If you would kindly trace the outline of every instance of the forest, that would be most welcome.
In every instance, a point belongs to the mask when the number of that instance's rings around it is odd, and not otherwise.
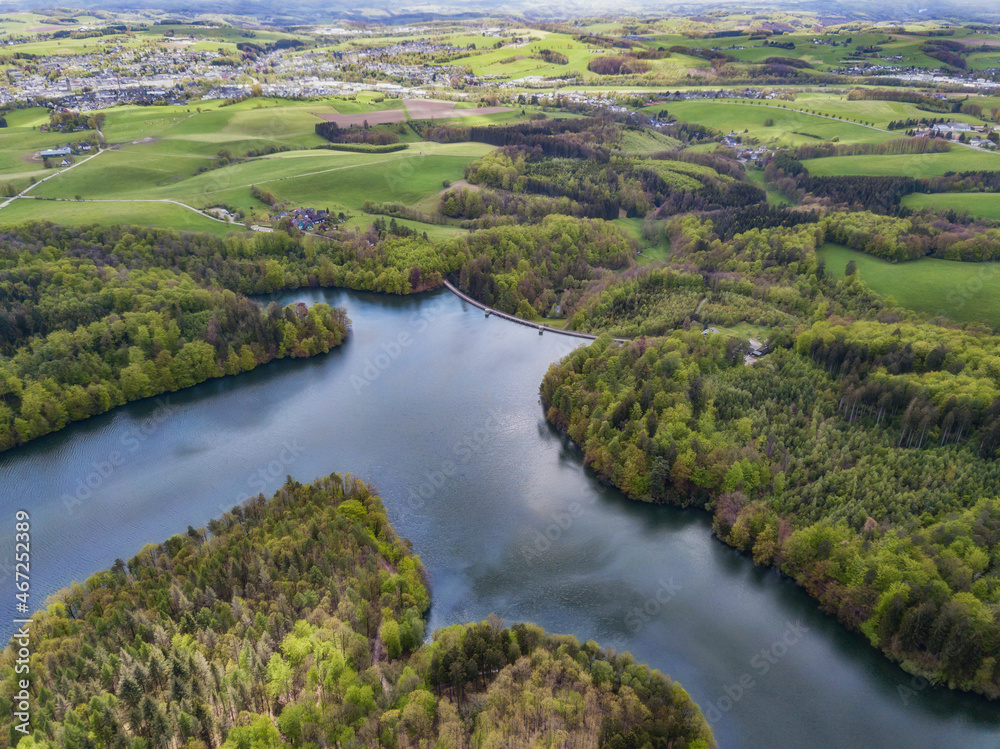
[[[715,532],[722,540],[791,576],[844,624],[859,631],[908,670],[949,686],[1000,697],[1000,669],[992,655],[1000,646],[1000,632],[994,612],[1000,600],[1000,464],[994,459],[1000,439],[997,338],[983,330],[927,322],[878,298],[854,277],[831,279],[814,250],[829,238],[826,222],[748,231],[727,240],[715,233],[711,222],[687,215],[668,222],[673,268],[638,269],[594,284],[571,318],[569,327],[636,337],[621,347],[605,337],[551,367],[540,388],[548,420],[571,437],[593,470],[635,499],[700,506],[713,514]],[[705,327],[748,323],[768,328],[771,353],[747,365],[745,338]],[[858,221],[857,215],[831,214],[840,223]]]
[[[125,230],[101,237],[36,225],[8,232],[4,239],[9,244],[0,263],[0,450],[5,450],[124,403],[188,387],[211,378],[239,374],[281,357],[306,357],[327,352],[345,339],[350,324],[343,310],[322,305],[263,306],[242,293],[203,282],[206,278],[150,260],[153,247]],[[179,251],[189,242],[178,238]]]
[[[499,618],[441,629],[425,642],[426,612],[430,603],[423,565],[391,527],[379,497],[355,477],[333,474],[306,486],[289,478],[270,500],[260,494],[208,524],[143,548],[137,555],[64,590],[35,615],[30,691],[34,706],[31,736],[16,731],[10,704],[18,688],[13,647],[0,654],[0,689],[3,693],[1,745],[32,749],[87,749],[92,747],[264,749],[321,747],[450,748],[550,745],[617,748],[652,746],[707,749],[716,743],[698,707],[679,684],[622,653],[522,623],[507,627]]]

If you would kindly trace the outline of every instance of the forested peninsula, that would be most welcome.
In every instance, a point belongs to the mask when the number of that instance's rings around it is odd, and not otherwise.
[[[22,738],[10,712],[17,686],[14,647],[0,654],[0,689],[3,703],[0,745],[32,749],[84,749],[88,747],[265,749],[320,747],[454,748],[550,745],[622,749],[645,746],[708,749],[716,744],[701,712],[678,683],[622,654],[570,636],[549,635],[530,623],[507,627],[493,615],[486,622],[453,625],[425,636],[429,594],[421,561],[395,533],[378,496],[356,478],[334,474],[306,486],[290,479],[268,500],[261,494],[209,524],[153,545],[57,595],[34,616],[31,664],[32,734]]]
[[[326,352],[345,341],[350,323],[344,311],[324,305],[263,306],[243,294],[258,289],[228,282],[215,254],[196,254],[203,237],[129,228],[80,230],[33,224],[3,231],[0,242],[6,249],[0,256],[0,450],[5,450],[128,402],[188,387],[212,378],[241,373],[282,357],[307,357]],[[233,253],[250,252],[268,240],[245,244],[233,239]],[[263,278],[279,273],[262,260],[250,262]]]

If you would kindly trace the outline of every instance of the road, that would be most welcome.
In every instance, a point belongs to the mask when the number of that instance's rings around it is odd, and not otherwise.
[[[790,107],[775,106],[766,104],[761,105],[757,105],[736,101],[728,102],[729,103],[744,106],[761,106],[774,109],[779,109],[819,118],[827,119],[869,129],[888,134],[894,134],[900,137],[905,137],[902,133],[865,124],[847,119],[839,118],[828,115],[824,115],[797,109]],[[998,153],[954,140],[949,140],[948,143],[969,148],[977,152],[988,153]]]
[[[31,184],[19,193],[6,199],[3,203],[0,203],[0,209],[5,207],[18,198],[25,197],[27,193],[39,185],[70,170],[75,168],[99,156],[104,151],[98,150],[97,152],[67,167],[61,169]]]
[[[488,316],[492,315],[503,319],[537,329],[541,332],[548,331],[553,333],[591,340],[597,339],[597,335],[551,327],[524,319],[495,309],[487,306],[462,292],[445,279],[443,283],[446,288],[461,299],[485,311]],[[625,343],[632,339],[624,338],[613,338],[620,343]]]

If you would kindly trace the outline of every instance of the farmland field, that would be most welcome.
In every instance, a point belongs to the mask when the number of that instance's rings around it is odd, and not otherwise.
[[[321,150],[289,151],[196,174],[197,167],[208,162],[197,158],[180,159],[170,155],[144,151],[145,144],[106,152],[93,160],[38,186],[31,194],[37,197],[118,199],[135,198],[173,199],[198,208],[223,204],[243,209],[264,208],[250,193],[251,185],[269,190],[278,198],[294,204],[357,213],[366,200],[412,204],[440,192],[443,181],[461,179],[466,162],[491,150],[491,146],[475,143],[440,144],[422,143],[409,150],[385,154],[368,154]],[[39,201],[38,211],[51,204]],[[31,215],[32,208],[20,208]]]
[[[784,107],[773,104],[760,104],[713,100],[690,100],[670,103],[652,111],[667,112],[681,121],[698,123],[726,133],[733,131],[740,135],[747,129],[749,135],[765,143],[773,142],[788,145],[813,144],[822,141],[837,138],[843,143],[880,143],[893,138],[892,134],[850,122],[835,120],[798,111],[794,103]]]
[[[954,210],[959,213],[968,213],[970,216],[1000,221],[1000,194],[994,193],[942,193],[938,194],[913,194],[903,197],[902,204],[907,207],[915,210],[930,208],[940,211]]]
[[[1000,279],[1000,263],[968,263],[927,258],[901,263],[893,263],[841,246],[828,243],[817,251],[826,262],[827,271],[838,277],[844,277],[847,263],[854,259],[861,280],[880,295],[891,296],[902,306],[934,316],[946,316],[958,322],[981,322],[1000,328],[1000,296],[995,292]]]
[[[970,148],[955,146],[950,152],[902,155],[837,156],[803,161],[812,176],[875,175],[923,177],[940,176],[950,171],[957,172],[987,170],[1000,170],[1000,153],[974,150]]]
[[[29,220],[45,220],[67,225],[98,224],[105,226],[124,223],[173,229],[180,231],[193,231],[208,232],[223,236],[231,232],[245,230],[241,225],[229,225],[201,216],[183,207],[167,203],[137,203],[121,202],[101,203],[20,199],[0,210],[0,225],[14,224]]]
[[[957,113],[947,115],[919,109],[914,103],[876,100],[850,100],[844,95],[807,93],[798,94],[794,104],[795,108],[815,111],[822,114],[870,123],[877,127],[884,128],[893,120],[917,119],[944,117],[951,121],[959,121],[974,124],[982,124],[982,120],[972,115]],[[898,137],[903,134],[898,132],[893,134]]]

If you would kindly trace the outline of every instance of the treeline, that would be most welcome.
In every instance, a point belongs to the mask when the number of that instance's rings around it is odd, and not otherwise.
[[[796,58],[771,56],[762,61],[764,65],[775,65],[784,66],[801,69],[811,69],[815,68],[808,61]]]
[[[745,180],[743,169],[735,160],[714,154],[688,154],[682,151],[660,152],[651,159],[612,157],[607,162],[578,159],[558,159],[543,157],[538,152],[506,146],[466,166],[465,177],[471,184],[505,191],[501,196],[486,193],[442,196],[442,211],[447,215],[476,219],[500,211],[523,220],[533,220],[546,210],[577,216],[615,220],[622,212],[629,217],[644,217],[654,211],[661,216],[696,210],[709,211],[761,204],[767,196],[760,188]]]
[[[797,350],[841,382],[841,397],[838,407],[849,424],[865,416],[879,426],[884,421],[900,424],[897,447],[923,447],[926,440],[933,439],[939,444],[960,443],[967,438],[983,458],[994,458],[1000,444],[1000,392],[996,381],[998,358],[985,354],[1000,343],[1000,339],[929,326],[897,323],[856,322],[852,324],[815,323],[810,330],[800,335],[796,343]]]
[[[538,52],[537,57],[545,62],[550,64],[567,65],[569,61],[568,57],[563,53],[548,49],[542,49]]]
[[[921,119],[910,118],[903,120],[893,120],[888,123],[887,129],[892,130],[908,130],[920,127],[929,127],[936,124],[942,124],[950,121],[949,118],[940,117],[942,118],[919,118]]]
[[[602,48],[606,47],[626,49],[631,49],[643,46],[638,42],[633,40],[612,36],[606,36],[595,34],[580,34],[574,37],[577,41],[589,46]]]
[[[912,215],[905,218],[879,215],[863,211],[829,213],[822,221],[829,240],[892,261],[911,260],[930,255],[944,259],[977,262],[1000,259],[1000,229],[977,222],[958,224],[933,215]]]
[[[793,209],[777,206],[755,204],[743,207],[724,208],[711,214],[711,219],[714,231],[721,239],[728,239],[755,229],[760,230],[782,227],[795,227],[805,224],[812,224],[818,221],[820,216],[819,212],[814,210]]]
[[[769,222],[763,215],[768,211],[762,205],[766,200],[766,193],[759,187],[746,181],[730,181],[722,183],[715,181],[710,181],[697,191],[669,190],[662,198],[655,215],[660,218],[694,211],[705,212],[713,212],[725,209],[734,209],[731,220],[746,221],[754,211],[761,211],[761,226]]]
[[[367,127],[360,127],[341,128],[336,122],[324,121],[315,125],[315,133],[332,143],[353,144],[366,144],[378,146],[392,145],[399,142],[399,136],[395,133],[383,130],[373,130]]]
[[[375,202],[370,200],[366,200],[363,205],[364,212],[370,214],[376,214],[434,224],[442,222],[440,217],[419,211],[397,202]]]
[[[750,284],[691,271],[635,269],[615,278],[602,279],[590,285],[569,313],[568,329],[594,333],[607,332],[615,336],[631,338],[663,336],[679,329],[700,331],[710,326],[733,326],[746,323],[775,328],[795,325],[795,315],[803,305],[802,297],[783,288],[771,294]],[[746,342],[735,338],[727,338],[728,356],[742,357],[746,350]]]
[[[440,142],[476,141],[500,147],[507,146],[517,146],[534,152],[538,157],[576,158],[608,161],[608,146],[618,140],[621,127],[611,120],[592,118],[573,118],[545,120],[503,125],[460,127],[431,125],[429,121],[415,126],[425,139]]]
[[[624,55],[604,56],[593,57],[588,63],[587,70],[602,75],[614,76],[619,75],[637,75],[647,72],[650,68],[649,62],[640,59],[633,55]]]
[[[676,161],[700,165],[706,167],[719,174],[731,177],[737,180],[745,179],[745,170],[743,165],[738,161],[718,153],[681,150],[672,150],[670,151],[660,151],[652,154],[651,158],[657,160]]]
[[[967,68],[967,62],[963,56],[970,51],[965,45],[958,41],[942,39],[934,39],[923,44],[920,49],[926,55],[955,68],[963,70]]]
[[[487,219],[482,222],[470,223],[469,227],[484,228],[495,223],[494,219],[505,217],[518,222],[537,222],[552,214],[560,214],[583,218],[600,218],[612,221],[618,217],[619,209],[617,202],[610,198],[600,203],[581,203],[566,196],[551,197],[486,189],[474,190],[462,188],[450,190],[441,195],[439,209],[441,214],[448,217],[469,219],[474,222],[478,219]]]
[[[77,111],[55,109],[49,112],[49,129],[62,132],[71,132],[77,130],[99,130],[102,126],[106,117],[105,113],[87,114]]]
[[[801,202],[809,193],[814,198],[836,205],[845,205],[879,213],[890,213],[911,217],[912,211],[900,207],[902,197],[913,193],[984,192],[1000,192],[1000,173],[987,171],[953,173],[932,177],[849,175],[822,177],[811,177],[804,164],[788,154],[778,153],[769,161],[764,171],[766,181],[788,195],[795,195]],[[913,221],[920,221],[922,233],[938,234],[949,230],[938,224],[924,228],[928,220],[913,216]],[[963,218],[953,208],[944,213],[949,223],[972,224],[973,219]],[[985,232],[989,222],[978,221]],[[945,249],[936,242],[935,252]]]
[[[902,197],[917,191],[918,180],[911,177],[881,176],[838,176],[834,177],[808,177],[800,181],[800,186],[817,198],[829,200],[831,203],[851,205],[882,213],[889,213],[899,206]]]
[[[837,156],[886,155],[909,155],[931,153],[943,153],[951,150],[951,144],[942,139],[921,137],[894,138],[884,143],[867,143],[847,144],[823,143],[799,145],[788,153],[791,157],[800,160],[804,160]]]
[[[504,191],[504,196],[490,199],[496,208],[505,203],[515,215],[534,213],[545,208],[566,208],[557,212],[616,220],[622,207],[633,215],[645,213],[650,207],[641,187],[633,181],[628,185],[625,173],[631,169],[630,165],[616,159],[613,163],[574,159],[546,159],[536,152],[508,147],[486,155],[466,166],[465,179],[472,184]],[[471,201],[473,212],[481,198],[470,195],[464,205]],[[445,210],[451,210],[445,199]],[[456,200],[455,211],[461,209]],[[470,218],[477,218],[470,214],[463,214]]]
[[[872,101],[891,101],[909,103],[921,106],[921,108],[943,112],[957,112],[961,102],[954,102],[936,97],[932,95],[903,89],[881,88],[852,88],[846,96],[849,101],[867,100]]]
[[[493,615],[483,623],[447,627],[423,645],[429,599],[422,565],[391,527],[380,499],[358,480],[334,474],[306,486],[290,480],[268,501],[261,494],[204,527],[176,535],[58,594],[33,618],[32,667],[29,679],[33,706],[30,736],[23,737],[15,728],[12,706],[19,687],[15,669],[16,647],[10,645],[0,657],[0,690],[4,697],[0,745],[26,748],[184,746],[189,749],[262,747],[367,747],[468,746],[474,740],[530,746],[556,733],[573,746],[600,737],[605,746],[645,745],[661,741],[682,749],[709,749],[715,742],[704,718],[681,686],[622,654],[568,637],[551,636],[529,623],[507,628]]]

